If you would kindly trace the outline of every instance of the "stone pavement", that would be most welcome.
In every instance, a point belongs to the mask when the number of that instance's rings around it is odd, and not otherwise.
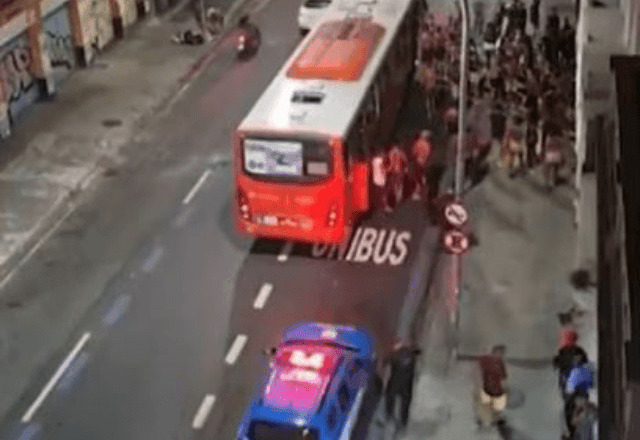
[[[550,195],[543,190],[542,177],[538,169],[523,177],[509,178],[503,170],[493,169],[484,181],[467,194],[467,204],[475,225],[480,245],[468,252],[463,261],[463,284],[460,298],[456,357],[454,349],[456,333],[448,318],[446,298],[449,294],[450,257],[443,259],[440,270],[440,281],[431,286],[425,327],[417,340],[424,349],[415,385],[410,424],[406,433],[395,438],[402,439],[511,439],[550,440],[559,439],[563,431],[562,401],[557,388],[557,376],[550,362],[556,351],[559,326],[557,314],[576,304],[587,312],[580,327],[580,342],[589,354],[592,361],[597,362],[597,335],[594,292],[576,293],[569,284],[569,275],[575,269],[574,262],[576,239],[572,208],[573,190],[560,186]],[[506,345],[509,382],[512,392],[506,412],[509,432],[499,433],[495,428],[478,431],[471,400],[474,383],[475,357],[499,342]],[[495,147],[489,160],[494,165],[497,151]]]
[[[35,104],[21,123],[17,125],[10,138],[2,141],[0,156],[1,169],[0,176],[0,286],[29,255],[46,234],[73,209],[75,200],[94,178],[122,160],[118,154],[119,149],[134,137],[137,128],[156,112],[171,105],[173,99],[200,72],[212,62],[216,41],[200,46],[184,46],[171,43],[170,38],[178,31],[195,27],[195,20],[179,8],[161,18],[154,17],[133,25],[128,35],[103,54],[88,68],[74,72],[51,101]],[[227,24],[235,22],[240,11],[249,6],[251,0],[236,0],[226,11]],[[228,5],[232,0],[220,0],[221,4]]]

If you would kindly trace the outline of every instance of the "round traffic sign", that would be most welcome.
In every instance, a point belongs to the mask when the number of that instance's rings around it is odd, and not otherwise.
[[[452,202],[446,206],[444,211],[445,217],[450,224],[454,226],[459,227],[466,223],[468,219],[468,214],[466,209],[460,203],[456,202]]]
[[[456,230],[452,230],[447,232],[444,238],[444,244],[448,251],[455,254],[461,254],[465,252],[469,247],[469,240],[465,234]]]

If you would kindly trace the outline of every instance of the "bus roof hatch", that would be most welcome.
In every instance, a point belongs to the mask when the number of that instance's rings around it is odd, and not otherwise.
[[[301,79],[318,79],[342,81],[357,81],[366,67],[377,46],[385,32],[385,27],[375,23],[369,18],[351,18],[346,20],[326,22],[318,28],[313,37],[289,68],[287,74],[290,78]]]

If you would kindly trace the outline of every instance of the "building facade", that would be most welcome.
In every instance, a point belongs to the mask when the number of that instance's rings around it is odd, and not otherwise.
[[[74,69],[87,66],[106,45],[115,39],[122,38],[125,29],[147,12],[142,0],[0,0],[0,138],[9,137],[12,127],[28,107],[42,97],[53,95]]]
[[[597,210],[597,249],[599,356],[599,438],[603,440],[628,440],[640,438],[640,300],[637,295],[640,288],[638,261],[640,245],[640,227],[637,220],[640,213],[640,181],[637,177],[637,164],[640,159],[638,144],[640,137],[640,27],[640,0],[599,0],[605,5],[595,6],[589,1],[582,0],[576,40],[578,62],[576,88],[576,151],[579,162],[576,185],[582,195],[578,211],[578,234],[585,225],[589,210]],[[589,182],[596,183],[597,191],[589,191]],[[580,264],[587,257],[579,252],[577,259]],[[583,197],[588,193],[596,193],[597,197]]]

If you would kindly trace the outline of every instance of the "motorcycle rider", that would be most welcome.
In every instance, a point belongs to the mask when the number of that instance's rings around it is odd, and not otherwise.
[[[245,39],[245,44],[243,52],[248,55],[252,55],[256,53],[260,45],[261,41],[261,35],[259,29],[254,24],[249,21],[249,15],[243,15],[239,20],[239,24],[238,26],[242,33]]]

